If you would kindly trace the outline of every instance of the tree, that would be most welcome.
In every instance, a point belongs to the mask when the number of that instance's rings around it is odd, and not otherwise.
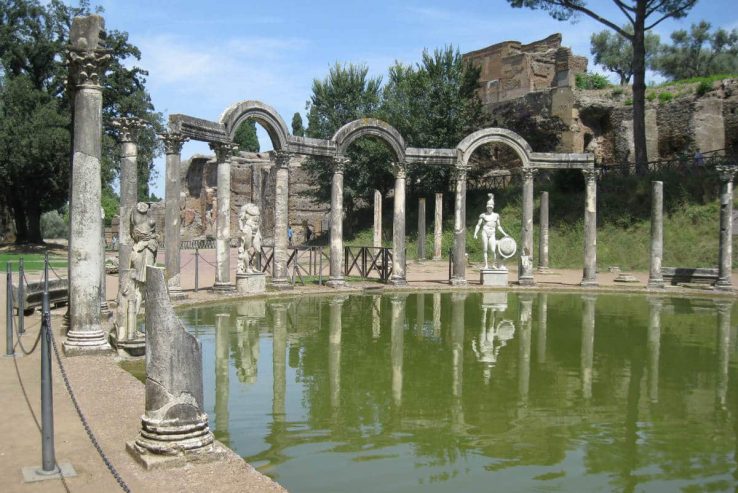
[[[586,0],[508,0],[511,6],[518,8],[542,9],[558,20],[569,20],[576,14],[585,14],[608,27],[630,42],[633,50],[633,128],[636,168],[638,172],[646,172],[648,161],[646,143],[645,118],[645,90],[646,50],[645,33],[669,18],[683,18],[698,0],[612,0],[633,28],[632,32],[625,31],[617,22],[603,17],[586,6]]]
[[[305,133],[302,118],[299,112],[295,112],[293,116],[291,124],[292,130],[292,135],[300,137],[304,137]]]
[[[246,120],[239,125],[234,136],[234,143],[236,143],[241,151],[248,152],[259,152],[260,148],[260,144],[257,137],[256,124],[254,120]]]
[[[631,42],[617,33],[605,30],[598,33],[594,33],[591,38],[591,52],[594,57],[594,63],[602,66],[607,70],[616,73],[619,77],[621,86],[629,85],[633,72],[633,48]],[[646,66],[651,66],[658,50],[660,41],[659,36],[653,33],[646,33],[645,38],[646,60]],[[626,25],[621,28],[627,32],[632,33],[632,26]]]
[[[654,68],[666,77],[674,80],[721,74],[733,74],[738,72],[738,30],[727,31],[722,28],[710,33],[711,23],[702,21],[696,24],[692,24],[689,31],[683,30],[674,31],[671,35],[672,45],[663,45],[654,60]]]
[[[3,197],[13,210],[18,242],[41,240],[40,217],[42,212],[61,207],[68,198],[71,131],[71,103],[65,86],[67,74],[64,56],[72,20],[75,16],[90,14],[90,3],[84,0],[76,7],[69,7],[59,0],[42,3],[37,0],[7,0],[0,3],[0,70],[4,78],[2,87],[3,123],[0,127],[3,148],[0,152],[0,173],[8,178],[2,185]],[[148,196],[148,185],[153,167],[153,157],[162,151],[156,135],[163,127],[163,117],[155,111],[145,87],[145,71],[129,63],[140,58],[140,50],[129,43],[127,33],[112,30],[107,33],[104,46],[111,51],[111,60],[103,80],[103,105],[102,180],[104,193],[112,193],[111,184],[118,172],[119,150],[110,121],[119,116],[138,116],[151,124],[138,133],[139,196]],[[18,134],[19,128],[28,128],[28,133]],[[44,191],[43,197],[38,198],[39,191]]]

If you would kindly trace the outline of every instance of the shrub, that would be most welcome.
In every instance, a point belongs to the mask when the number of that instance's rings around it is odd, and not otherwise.
[[[656,99],[657,95],[655,92],[652,91],[647,93],[646,98],[649,101],[653,101]]]
[[[702,80],[697,86],[695,90],[695,92],[698,96],[702,96],[708,92],[712,90],[713,86],[712,83],[705,80]]]
[[[68,235],[68,226],[64,219],[58,211],[54,210],[42,214],[40,221],[40,226],[43,239],[44,238],[66,238]]]
[[[674,95],[670,92],[667,91],[659,93],[658,98],[660,103],[666,103],[672,100]]]
[[[611,85],[610,84],[609,80],[604,76],[600,74],[588,73],[577,73],[576,76],[576,80],[575,84],[578,89],[603,89]]]
[[[629,98],[624,101],[624,105],[629,106],[630,106],[634,103],[633,102],[632,98]]]
[[[611,92],[612,97],[617,97],[621,96],[624,92],[623,88],[621,87],[617,87]]]

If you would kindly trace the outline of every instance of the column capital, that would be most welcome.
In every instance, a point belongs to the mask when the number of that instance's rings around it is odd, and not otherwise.
[[[184,143],[190,139],[179,132],[173,131],[166,131],[158,135],[164,144],[166,155],[174,154],[180,154]]]
[[[536,168],[531,168],[527,167],[521,169],[521,174],[524,180],[529,181],[527,180],[532,180],[539,170]]]
[[[333,169],[334,173],[343,174],[350,161],[348,157],[340,155],[333,158]]]
[[[68,81],[74,88],[88,87],[101,89],[100,78],[103,74],[106,66],[111,58],[110,50],[104,49],[100,49],[88,50],[69,47],[66,53],[69,70],[68,77]]]
[[[290,164],[291,160],[294,156],[294,153],[289,152],[280,150],[281,151],[275,151],[274,156],[275,154],[275,164],[278,169],[289,169]]]
[[[465,165],[457,164],[451,168],[452,178],[455,181],[466,181],[468,173],[471,167],[469,165]]]
[[[391,166],[395,177],[401,179],[406,179],[407,177],[408,166],[406,162],[391,162]]]
[[[120,117],[112,119],[111,124],[115,129],[117,138],[120,143],[132,143],[134,140],[135,131],[143,127],[147,124],[143,119],[136,117]]]
[[[214,142],[210,142],[209,145],[210,149],[214,151],[216,155],[216,159],[218,163],[227,161],[228,159],[238,147],[236,144],[232,143]]]
[[[586,182],[592,182],[596,180],[598,173],[598,171],[594,168],[583,168],[582,171],[584,178]]]
[[[736,171],[736,166],[732,165],[716,165],[715,168],[719,176],[721,182],[729,182],[733,180],[734,175]]]

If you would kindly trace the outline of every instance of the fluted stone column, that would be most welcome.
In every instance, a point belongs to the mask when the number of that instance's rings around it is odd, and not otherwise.
[[[592,396],[593,367],[594,345],[595,319],[595,311],[596,297],[592,295],[585,295],[581,297],[583,301],[582,318],[582,337],[580,362],[581,366],[582,392],[583,398],[589,400]]]
[[[586,287],[597,286],[596,261],[596,216],[597,212],[596,207],[596,171],[593,169],[585,169],[583,172],[585,180],[585,202],[584,225],[584,259],[583,278],[580,285]]]
[[[441,260],[442,256],[442,227],[443,205],[443,193],[436,193],[435,198],[434,232],[434,245],[433,260]]]
[[[70,211],[69,258],[69,298],[70,328],[64,342],[64,349],[67,354],[84,354],[111,350],[106,334],[101,328],[100,284],[102,265],[101,239],[102,233],[101,194],[102,87],[99,79],[111,55],[99,47],[99,37],[104,28],[103,17],[93,15],[74,18],[70,32],[71,46],[68,53],[69,67],[69,84],[74,92],[74,117]]]
[[[392,267],[393,271],[389,283],[398,286],[407,285],[406,276],[406,250],[405,239],[406,217],[406,199],[405,194],[407,171],[407,167],[406,163],[394,163],[395,180],[394,195],[393,218],[393,254]]]
[[[648,285],[649,288],[664,288],[664,280],[662,274],[663,246],[663,182],[655,180],[652,184],[651,234],[650,257],[650,267]]]
[[[289,216],[289,166],[292,154],[281,151],[276,153],[276,176],[274,218],[274,248],[273,267],[272,286],[281,289],[287,289],[291,288],[288,277],[288,261],[289,255],[288,248],[289,242],[288,238]]]
[[[532,312],[533,298],[531,294],[520,294],[520,339],[518,363],[518,386],[519,396],[522,404],[526,404],[528,400],[530,381],[531,344],[532,334]]]
[[[718,277],[716,288],[724,290],[732,290],[732,221],[733,199],[733,182],[732,182],[736,167],[734,166],[717,166],[716,169],[719,174],[721,184],[720,205],[720,231]]]
[[[213,289],[217,291],[233,291],[235,287],[230,278],[230,207],[231,185],[231,167],[230,158],[235,146],[227,143],[211,143],[210,147],[216,153],[217,167],[217,209],[216,236],[216,275]]]
[[[340,405],[341,379],[341,350],[342,328],[342,307],[347,298],[341,296],[332,298],[329,302],[329,359],[328,363],[330,390],[330,398],[331,406],[334,412],[338,410]]]
[[[391,354],[392,376],[392,393],[394,405],[398,407],[402,405],[403,381],[404,341],[405,311],[406,295],[396,294],[391,297],[391,346],[390,350]]]
[[[718,409],[723,410],[727,409],[727,395],[729,384],[729,373],[731,350],[730,340],[731,322],[731,315],[733,300],[728,299],[724,300],[715,300],[717,311],[717,366],[716,405]]]
[[[648,297],[649,309],[649,315],[648,338],[647,346],[648,350],[648,390],[649,398],[652,403],[658,402],[659,384],[660,336],[661,338],[661,320],[662,300],[659,298]]]
[[[417,245],[417,261],[423,261],[426,259],[425,245],[426,237],[426,198],[419,198],[418,205],[418,222]]]
[[[534,197],[534,177],[537,170],[530,168],[526,168],[522,170],[523,182],[523,194],[522,213],[521,236],[521,252],[518,273],[518,284],[526,286],[530,286],[535,284],[533,276],[533,219]]]
[[[330,266],[329,279],[326,284],[331,287],[337,288],[346,286],[344,275],[343,220],[343,181],[345,169],[349,160],[343,156],[339,156],[334,159],[334,171],[332,179],[331,199],[330,254]]]
[[[382,247],[382,200],[383,198],[381,192],[378,190],[374,190],[374,209],[373,232],[373,245],[375,248]]]
[[[273,355],[272,359],[273,367],[273,398],[272,407],[273,421],[279,423],[285,421],[286,409],[286,365],[287,361],[286,357],[287,351],[287,304],[277,302],[270,305],[273,316]]]
[[[452,275],[450,284],[455,286],[466,285],[465,270],[466,262],[465,251],[466,229],[466,187],[468,166],[457,165],[453,170],[455,185],[454,236]]]
[[[539,239],[539,249],[538,272],[544,273],[549,271],[549,193],[544,191],[541,195],[540,208],[540,215],[539,226],[540,230]]]
[[[166,158],[165,207],[165,249],[166,275],[170,299],[182,299],[186,297],[181,288],[180,271],[180,197],[181,185],[180,181],[181,151],[184,143],[189,139],[178,132],[165,132],[159,136],[164,143]]]

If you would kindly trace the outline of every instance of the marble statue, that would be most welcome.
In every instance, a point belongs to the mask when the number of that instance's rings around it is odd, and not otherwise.
[[[476,240],[481,227],[482,235],[482,240],[484,256],[484,269],[489,269],[488,256],[488,252],[491,251],[493,258],[493,267],[499,268],[497,260],[497,247],[496,230],[499,230],[505,237],[509,237],[502,227],[499,214],[494,212],[494,194],[489,193],[485,213],[480,214],[479,219],[474,232],[474,237]]]
[[[254,261],[256,254],[261,252],[261,247],[262,237],[260,231],[260,212],[258,206],[252,203],[247,203],[240,208],[239,215],[239,224],[240,232],[238,254],[238,263],[237,274],[250,274],[254,272]]]

